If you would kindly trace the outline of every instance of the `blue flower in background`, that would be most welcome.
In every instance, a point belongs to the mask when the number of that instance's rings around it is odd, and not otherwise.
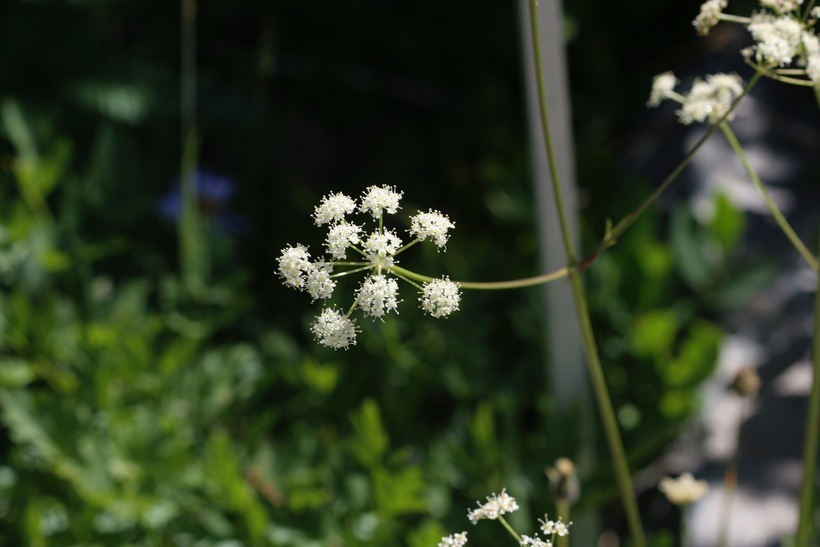
[[[209,219],[219,229],[228,233],[238,233],[243,231],[247,228],[248,222],[244,217],[230,210],[228,206],[235,192],[235,183],[230,179],[198,168],[194,174],[198,209],[202,216]],[[178,222],[182,211],[182,199],[179,184],[160,200],[156,209],[160,215],[170,221]]]

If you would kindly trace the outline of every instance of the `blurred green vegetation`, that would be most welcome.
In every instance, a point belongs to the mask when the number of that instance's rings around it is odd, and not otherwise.
[[[405,192],[403,216],[428,206],[447,212],[458,226],[446,253],[419,250],[413,270],[457,279],[498,280],[534,275],[538,261],[520,79],[520,46],[514,6],[497,2],[261,2],[200,2],[197,16],[199,168],[228,179],[236,195],[228,202],[200,200],[201,240],[208,252],[204,290],[191,292],[181,279],[176,225],[159,214],[159,202],[177,186],[180,171],[179,4],[165,1],[8,1],[0,5],[0,413],[0,545],[392,545],[427,546],[466,526],[466,507],[506,486],[526,509],[512,519],[522,526],[551,509],[542,470],[560,456],[575,456],[579,449],[571,417],[555,426],[545,367],[539,289],[465,296],[460,314],[435,322],[409,305],[385,322],[363,322],[358,346],[347,352],[324,350],[310,340],[306,327],[318,308],[277,282],[275,260],[286,243],[321,244],[308,215],[323,193],[332,190],[357,195],[367,184],[393,183]],[[651,212],[589,270],[592,302],[607,375],[634,468],[654,460],[697,405],[696,388],[713,366],[722,331],[707,318],[711,305],[736,299],[724,276],[744,222],[724,199],[712,224],[700,225],[683,210],[666,217]],[[665,17],[687,38],[692,7],[645,1],[618,8],[622,23],[614,26],[607,10],[567,6],[582,185],[591,201],[584,214],[585,241],[594,243],[605,218],[632,205],[644,181],[606,179],[623,148],[620,137],[644,104],[651,75],[668,67],[649,54],[678,32],[646,24]],[[582,480],[587,508],[615,499],[612,477],[604,453],[598,467]],[[483,527],[483,544],[502,544],[504,530]],[[617,40],[645,34],[647,48]],[[230,230],[223,221],[228,213],[243,221]]]

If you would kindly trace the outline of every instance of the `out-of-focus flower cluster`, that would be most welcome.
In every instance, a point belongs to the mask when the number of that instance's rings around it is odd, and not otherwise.
[[[695,479],[691,473],[684,473],[676,478],[666,477],[660,481],[659,486],[660,491],[665,495],[670,502],[680,506],[687,505],[696,501],[702,497],[707,493],[709,486],[706,481]]]
[[[503,489],[501,494],[491,494],[485,503],[478,502],[478,507],[468,511],[468,518],[473,525],[477,524],[479,520],[503,520],[503,516],[519,509],[518,502]],[[569,528],[572,523],[564,523],[560,517],[556,520],[550,520],[546,514],[543,519],[539,519],[540,525],[540,531],[546,536],[543,540],[537,533],[533,536],[521,535],[519,543],[521,547],[551,547],[556,536],[565,536],[569,534]],[[443,537],[437,547],[448,547],[452,546],[463,547],[467,542],[466,532]]]
[[[358,308],[365,316],[382,319],[390,312],[398,312],[399,297],[398,278],[412,285],[419,291],[420,308],[434,317],[446,317],[458,309],[461,295],[459,285],[448,278],[432,279],[398,266],[396,256],[417,243],[429,240],[440,249],[445,248],[453,224],[446,215],[434,210],[419,213],[410,218],[409,234],[412,239],[406,244],[396,232],[384,227],[384,214],[397,214],[402,193],[389,186],[372,186],[366,189],[358,201],[341,193],[330,194],[324,197],[311,215],[317,226],[328,226],[324,245],[328,258],[320,257],[313,260],[308,248],[300,244],[283,249],[278,260],[278,273],[286,286],[308,293],[313,300],[327,300],[332,297],[339,277],[359,272],[366,272],[366,276],[355,291],[355,300],[347,311],[343,312],[334,307],[325,307],[312,325],[311,330],[321,344],[334,348],[346,348],[356,343],[357,328],[350,314]],[[377,224],[371,232],[366,233],[363,226],[348,219],[355,213],[361,213]]]
[[[756,70],[776,79],[789,83],[820,88],[820,42],[815,27],[820,15],[820,7],[803,8],[803,0],[758,0],[762,9],[747,17],[725,14],[724,10],[728,4],[728,0],[708,0],[702,4],[693,24],[700,35],[705,35],[721,21],[741,24],[746,27],[755,43],[740,51],[743,56]],[[677,114],[680,122],[687,125],[696,122],[716,122],[727,116],[735,99],[742,94],[744,83],[737,74],[712,74],[703,79],[696,78],[689,93],[677,93],[674,89],[678,81],[670,71],[654,78],[648,106],[658,106],[664,99],[671,99],[682,105]]]

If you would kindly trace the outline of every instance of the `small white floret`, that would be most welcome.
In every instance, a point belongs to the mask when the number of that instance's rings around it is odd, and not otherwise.
[[[316,264],[311,264],[305,273],[307,291],[313,300],[330,298],[337,283],[330,277],[332,270],[332,265],[323,262]]]
[[[347,248],[360,242],[360,237],[361,227],[345,221],[341,221],[332,225],[329,229],[325,244],[328,251],[333,258],[340,260],[345,257]]]
[[[393,215],[397,212],[402,195],[402,193],[397,191],[393,188],[386,186],[371,186],[366,189],[361,199],[361,204],[359,208],[361,212],[369,213],[375,218],[379,218],[385,212]]]
[[[707,35],[711,29],[718,23],[720,15],[727,5],[728,0],[708,0],[701,5],[699,13],[693,23],[699,35]]]
[[[461,296],[459,285],[446,277],[441,279],[437,279],[425,284],[419,298],[421,309],[434,317],[438,318],[445,317],[458,310]]]
[[[320,204],[315,208],[313,216],[316,225],[319,226],[333,222],[338,222],[344,219],[345,215],[352,213],[356,207],[355,201],[351,198],[341,193],[325,195]]]
[[[467,543],[467,532],[462,532],[457,534],[453,534],[442,538],[437,547],[464,547]]]
[[[775,16],[770,13],[760,12],[753,15],[747,28],[755,40],[754,53],[757,61],[766,66],[788,66],[800,49],[803,30],[802,23],[790,16]]]
[[[446,244],[449,237],[448,230],[454,228],[454,224],[450,221],[448,217],[437,211],[430,210],[425,213],[421,212],[411,218],[411,223],[410,234],[415,236],[421,241],[428,239],[432,240],[439,248],[443,248]]]
[[[357,329],[353,321],[335,309],[329,308],[325,308],[311,326],[311,330],[320,344],[336,349],[343,348],[347,349],[351,345],[355,345]]]
[[[552,547],[551,541],[542,539],[537,536],[533,536],[521,535],[520,547]]]
[[[696,121],[701,122],[708,121],[714,123],[723,118],[729,110],[733,102],[743,91],[743,82],[740,77],[735,74],[716,74],[707,76],[706,80],[696,79],[690,91],[685,97],[683,105],[677,112],[680,123],[687,125]]]
[[[674,74],[671,72],[665,72],[654,77],[649,100],[647,104],[651,107],[656,107],[673,92],[674,88],[678,81]]]
[[[486,519],[491,520],[496,520],[499,516],[516,511],[519,507],[515,499],[507,494],[505,488],[500,495],[493,494],[487,497],[487,502],[483,504],[479,503],[479,507],[468,512],[468,518],[473,525],[477,524],[478,520]]]
[[[760,4],[762,7],[771,9],[779,13],[783,13],[789,11],[795,11],[803,2],[803,0],[760,0]]]
[[[359,307],[365,315],[377,318],[382,318],[388,311],[397,311],[398,299],[398,285],[395,279],[380,274],[367,277],[358,289],[357,302]]]
[[[402,240],[391,231],[386,230],[382,233],[376,232],[371,233],[365,241],[363,245],[366,257],[374,267],[385,268],[390,268],[393,264],[393,255],[402,247]]]
[[[304,275],[310,266],[309,259],[310,256],[305,246],[298,244],[294,247],[289,246],[282,250],[281,256],[277,259],[279,276],[283,278],[283,283],[288,286],[301,290],[305,287],[305,280]]]

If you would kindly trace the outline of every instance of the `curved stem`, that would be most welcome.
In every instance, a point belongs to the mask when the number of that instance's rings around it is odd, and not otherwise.
[[[718,130],[720,125],[727,120],[740,102],[756,84],[765,73],[757,70],[738,97],[733,101],[725,115],[709,128],[690,150],[683,159],[661,183],[635,210],[628,214],[609,231],[596,250],[601,252],[616,242],[617,238],[629,228],[647,208],[651,206],[691,162],[698,151]]]
[[[815,297],[815,305],[812,358],[813,377],[806,422],[803,459],[804,473],[801,488],[799,519],[796,534],[795,547],[808,547],[812,528],[813,504],[818,447],[818,438],[820,427],[820,281],[818,287]]]
[[[519,544],[522,540],[521,536],[515,531],[502,515],[498,515],[498,520],[504,527],[516,540]]]
[[[765,186],[748,160],[742,147],[727,122],[725,122],[721,124],[721,129],[726,138],[741,162],[746,172],[763,197],[765,204],[783,232],[792,244],[811,267],[818,272],[818,262],[793,229],[774,202]]]
[[[638,509],[636,497],[623,445],[615,416],[609,396],[592,329],[584,289],[580,275],[572,275],[570,279],[579,323],[582,333],[587,365],[601,416],[602,423],[607,439],[623,507],[628,523],[633,542],[636,547],[643,547],[646,543]],[[565,210],[558,173],[553,151],[544,81],[541,68],[540,39],[537,17],[538,0],[530,0],[530,20],[542,130],[543,131],[555,202],[559,217],[566,254],[571,268],[575,267],[575,256]]]

